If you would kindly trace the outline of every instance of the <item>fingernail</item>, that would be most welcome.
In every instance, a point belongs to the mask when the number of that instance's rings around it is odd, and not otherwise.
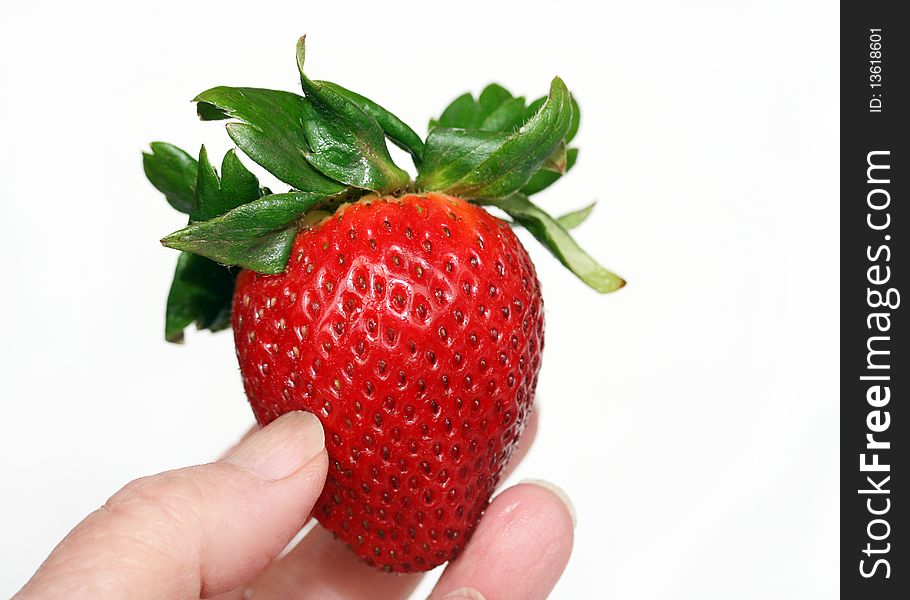
[[[283,479],[293,474],[321,453],[324,447],[324,434],[323,429],[317,417],[310,413],[297,411],[287,413],[241,442],[223,461],[249,470],[261,477],[272,481]]]
[[[469,588],[465,587],[451,592],[443,597],[443,600],[485,600],[484,596],[480,592],[473,588]]]
[[[577,525],[577,518],[574,506],[571,500],[564,490],[558,486],[548,481],[537,479],[527,479],[520,482],[519,484],[527,484],[539,486],[549,491],[559,498],[566,507],[571,517],[573,528]]]

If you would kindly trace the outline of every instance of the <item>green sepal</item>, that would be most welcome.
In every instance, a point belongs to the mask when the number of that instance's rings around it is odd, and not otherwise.
[[[465,93],[454,100],[443,112],[438,120],[431,120],[429,126],[430,130],[436,127],[447,128],[459,128],[466,129],[473,128],[476,122],[478,110],[476,102],[470,93]]]
[[[522,193],[529,196],[545,189],[557,181],[564,173],[560,173],[552,170],[542,168],[535,172],[528,182],[521,190]],[[566,150],[565,167],[565,173],[573,168],[576,163],[578,155],[578,148],[569,148]]]
[[[526,110],[524,97],[507,98],[482,119],[477,128],[482,131],[490,131],[511,132],[516,130],[527,121]]]
[[[473,127],[479,127],[481,123],[501,105],[507,101],[513,98],[512,94],[502,86],[496,83],[491,83],[484,88],[478,98],[477,103],[477,112],[476,121]]]
[[[430,120],[429,128],[438,127],[447,128],[478,129],[488,131],[510,131],[518,127],[535,115],[547,100],[547,96],[540,97],[526,107],[524,97],[515,97],[499,84],[493,83],[485,87],[476,101],[470,93],[465,93],[454,100],[443,112],[439,119]],[[566,143],[571,142],[578,130],[580,121],[580,112],[577,101],[572,97],[573,115],[572,123],[566,137]]]
[[[529,104],[527,110],[527,118],[530,118],[534,114],[542,107],[546,100],[548,96],[541,96]]]
[[[165,317],[165,339],[172,342],[182,342],[184,329],[195,322],[197,328],[215,331],[227,328],[230,323],[231,301],[236,271],[223,266],[205,257],[183,252],[179,257],[168,296]],[[258,199],[262,192],[257,178],[242,163],[233,149],[226,153],[222,162],[220,177],[210,162],[205,146],[201,146],[198,161],[193,161],[196,166],[194,193],[190,215],[190,222],[207,220],[225,213],[240,205]]]
[[[167,300],[165,319],[165,339],[170,342],[179,343],[183,341],[185,328],[194,323],[201,330],[219,331],[230,326],[231,304],[236,271],[224,267],[204,257],[184,252],[178,258],[177,264]]]
[[[455,128],[435,128],[428,134],[425,155],[425,163],[419,172],[416,184],[421,189],[434,191],[453,190],[460,179],[471,174],[472,164],[486,157],[492,156],[501,148],[508,138],[506,134],[495,132],[488,132]]]
[[[578,149],[565,147],[565,157],[556,155],[550,157],[547,162],[552,164],[564,159],[565,168],[561,172],[557,169],[549,169],[543,166],[520,191],[529,196],[539,192],[553,184],[566,172],[573,167],[577,159]],[[577,133],[580,123],[580,109],[573,95],[572,100],[572,121],[565,140],[566,145],[572,141]],[[527,111],[528,119],[546,102],[546,97],[540,97],[529,105]]]
[[[590,215],[596,205],[596,201],[589,205],[580,209],[562,215],[556,219],[561,226],[567,230],[571,230],[581,225]]]
[[[191,156],[180,148],[164,142],[151,142],[151,153],[143,152],[143,166],[146,176],[153,186],[161,192],[172,207],[185,214],[190,214],[195,206],[195,192],[197,169],[197,161]]]
[[[573,114],[572,123],[570,127],[565,140],[567,144],[571,142],[576,135],[580,125],[580,108],[573,95],[572,100]],[[530,104],[527,109],[527,118],[531,117],[537,112],[547,99],[548,98],[544,96],[537,99]]]
[[[197,111],[202,119],[232,118],[237,120],[226,125],[229,135],[241,150],[257,163],[281,180],[297,189],[329,195],[342,191],[346,186],[328,177],[314,168],[305,157],[311,151],[306,142],[304,123],[311,118],[312,111],[307,100],[301,96],[288,92],[255,88],[238,88],[221,86],[203,92],[194,99],[197,103]]]
[[[443,112],[438,120],[431,120],[430,128],[451,128],[509,133],[521,126],[538,112],[547,100],[547,95],[537,99],[525,107],[523,97],[514,97],[499,84],[490,84],[481,92],[480,99],[475,100],[470,93],[463,94],[454,100]],[[559,146],[521,190],[525,195],[531,195],[540,191],[553,184],[566,171],[573,167],[577,158],[577,149]],[[580,122],[580,112],[576,99],[572,97],[572,120],[565,139],[566,145],[576,136]]]
[[[531,177],[564,140],[572,121],[571,97],[564,83],[557,77],[552,82],[548,99],[536,114],[512,134],[441,128],[432,129],[427,139],[424,162],[417,179],[417,186],[422,190],[441,191],[468,198],[481,200],[507,197],[527,184]]]
[[[196,108],[199,119],[203,121],[210,121],[225,120],[231,118],[230,114],[224,110],[208,102],[198,101],[198,97],[194,101],[198,102]]]
[[[567,230],[555,219],[534,204],[524,194],[516,194],[507,198],[484,203],[500,208],[526,229],[567,268],[591,288],[601,293],[610,293],[626,285],[624,280],[601,266],[577,244]]]
[[[347,185],[380,193],[392,192],[405,188],[410,180],[409,175],[392,161],[385,140],[385,133],[377,121],[355,103],[322,82],[311,80],[304,74],[305,40],[302,36],[297,44],[297,63],[304,93],[312,108],[312,117],[304,120],[303,125],[305,136],[311,151],[305,155],[306,160],[321,172]]]
[[[261,197],[258,178],[242,164],[233,149],[226,153],[222,162],[222,172],[220,177],[210,163],[204,144],[200,149],[196,187],[196,200],[194,209],[190,214],[191,221],[205,221],[226,213],[236,207]]]
[[[323,81],[321,83],[354,103],[375,120],[383,130],[387,138],[397,146],[411,155],[416,166],[421,165],[424,147],[423,141],[415,131],[397,116],[373,101],[333,82]]]
[[[580,126],[580,117],[581,113],[580,108],[574,96],[571,98],[573,113],[572,121],[566,137],[566,142],[567,144],[574,140]]]
[[[540,170],[548,171],[562,175],[567,171],[567,148],[565,142],[561,142],[554,151],[540,166]]]
[[[309,210],[326,201],[326,195],[306,192],[292,192],[281,194],[274,194],[240,206],[221,216],[205,221],[194,223],[162,239],[164,246],[204,256],[226,266],[238,266],[266,274],[276,274],[284,271],[298,230],[297,221]]]
[[[444,110],[439,119],[430,121],[430,128],[438,127],[490,131],[510,131],[521,125],[527,118],[524,98],[513,98],[512,94],[499,84],[492,83],[484,88],[476,101],[470,93],[465,93],[457,98]]]

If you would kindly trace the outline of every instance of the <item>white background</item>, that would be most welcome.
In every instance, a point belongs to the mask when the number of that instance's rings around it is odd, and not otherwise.
[[[604,298],[586,289],[531,240],[527,245],[538,266],[547,305],[547,344],[539,390],[542,424],[534,449],[513,478],[543,477],[564,486],[576,504],[579,521],[573,558],[552,597],[633,599],[834,598],[837,568],[838,16],[834,2],[456,2],[372,3],[156,2],[15,2],[5,6],[0,24],[0,250],[3,268],[0,278],[0,597],[13,593],[69,528],[127,481],[139,475],[212,459],[251,424],[228,335],[190,334],[184,347],[164,343],[161,318],[175,256],[156,241],[185,222],[144,179],[139,155],[147,142],[162,138],[195,152],[203,140],[217,157],[230,146],[221,125],[196,121],[190,98],[218,83],[295,89],[294,40],[307,32],[309,73],[348,85],[392,109],[420,130],[452,97],[495,80],[532,97],[543,94],[552,75],[562,75],[583,106],[577,169],[539,198],[554,213],[601,201],[577,237],[593,254],[629,280],[628,288]]]

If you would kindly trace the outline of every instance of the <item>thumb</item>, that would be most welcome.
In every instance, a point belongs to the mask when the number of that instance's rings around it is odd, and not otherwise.
[[[250,580],[280,552],[305,523],[324,483],[327,467],[323,430],[317,418],[310,413],[294,412],[285,415],[245,439],[219,462],[172,471],[133,481],[80,523],[55,549],[19,594],[20,599],[45,598],[163,598],[184,599],[204,597],[230,590]]]

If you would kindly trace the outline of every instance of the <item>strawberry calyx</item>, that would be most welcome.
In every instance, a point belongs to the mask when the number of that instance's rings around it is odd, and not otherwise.
[[[197,113],[202,120],[226,120],[226,130],[239,150],[291,189],[278,194],[260,186],[257,177],[245,167],[233,149],[224,156],[219,176],[202,146],[198,160],[173,145],[155,141],[142,160],[147,177],[175,209],[190,216],[188,226],[163,238],[162,245],[182,251],[168,298],[165,332],[168,341],[182,341],[184,328],[195,322],[198,328],[216,330],[229,326],[230,300],[238,267],[269,274],[284,272],[296,236],[307,214],[317,211],[331,212],[368,194],[397,196],[407,193],[441,192],[502,210],[539,240],[560,262],[592,288],[604,294],[620,288],[626,282],[597,263],[576,244],[568,230],[580,225],[590,214],[593,204],[555,219],[528,198],[553,184],[574,166],[579,152],[570,145],[579,127],[579,106],[560,77],[552,80],[548,95],[529,103],[495,83],[486,87],[476,99],[468,93],[458,97],[431,123],[425,140],[386,108],[333,82],[310,79],[305,72],[305,37],[298,40],[296,56],[303,94],[257,88],[215,87],[196,95]],[[410,154],[417,172],[415,181],[391,159],[386,139]]]

